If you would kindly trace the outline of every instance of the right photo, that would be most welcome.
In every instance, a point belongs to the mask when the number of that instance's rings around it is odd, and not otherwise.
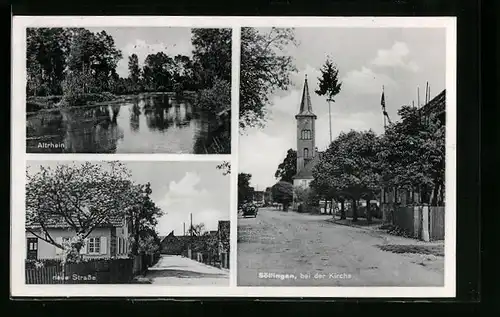
[[[373,28],[336,27],[268,28],[242,27],[241,44],[237,249],[237,286],[393,286],[397,287],[444,286],[446,119],[446,29],[425,27]]]

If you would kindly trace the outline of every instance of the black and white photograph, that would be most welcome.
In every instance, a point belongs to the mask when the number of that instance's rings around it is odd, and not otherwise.
[[[26,284],[158,284],[168,286],[229,286],[229,253],[230,163],[224,162],[157,161],[153,162],[125,161],[28,161],[26,176],[26,220],[25,225],[26,239],[25,272]]]
[[[149,153],[180,154],[230,154],[231,140],[231,48],[232,30],[227,28],[147,27],[28,27],[26,31],[26,153]]]
[[[445,211],[446,112],[447,40],[446,28],[428,27],[357,28],[353,27],[261,28],[243,27],[241,33],[240,122],[238,188],[237,286],[362,286],[443,287],[445,282]]]

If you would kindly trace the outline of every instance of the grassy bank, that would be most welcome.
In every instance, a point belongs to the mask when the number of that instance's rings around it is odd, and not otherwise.
[[[178,94],[174,92],[142,92],[144,93],[133,94],[115,95],[111,93],[91,93],[69,98],[61,95],[57,96],[28,96],[26,102],[26,112],[34,112],[42,110],[51,110],[66,107],[77,107],[104,104],[107,102],[117,102],[131,100],[138,98],[166,95],[170,97],[178,96]],[[196,97],[197,93],[193,91],[186,91],[181,94],[186,98],[192,98]]]

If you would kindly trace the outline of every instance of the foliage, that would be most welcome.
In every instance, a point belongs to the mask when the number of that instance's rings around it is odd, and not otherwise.
[[[326,96],[328,101],[334,102],[334,97],[340,92],[342,85],[338,78],[338,70],[332,61],[330,57],[328,57],[321,69],[321,74],[322,74],[320,78],[318,78],[319,82],[319,88],[315,92],[320,96]]]
[[[383,185],[410,189],[419,188],[424,197],[428,197],[427,203],[437,203],[429,201],[432,196],[436,201],[438,189],[444,187],[445,169],[445,127],[434,114],[427,116],[421,116],[418,109],[412,107],[404,106],[399,111],[402,120],[388,127],[382,141],[382,146],[379,156]]]
[[[193,53],[193,62],[196,76],[195,80],[200,88],[209,88],[214,86],[216,80],[220,80],[231,83],[231,55],[232,51],[231,46],[232,30],[229,28],[219,28],[215,29],[205,28],[192,29],[192,36],[191,41],[194,48]]]
[[[129,55],[128,62],[129,75],[130,83],[131,87],[130,90],[135,93],[139,92],[142,90],[141,81],[141,70],[139,64],[138,56],[135,54]]]
[[[200,223],[198,224],[192,225],[188,230],[188,235],[197,236],[202,236],[206,231],[205,225],[204,223]]]
[[[226,117],[230,120],[231,100],[231,87],[230,82],[223,80],[215,79],[213,86],[209,88],[200,91],[196,100],[196,105],[200,108],[208,111],[218,116],[222,116]]]
[[[240,206],[244,203],[252,200],[254,189],[250,186],[251,174],[243,173],[239,173],[238,176],[238,205]]]
[[[330,146],[313,169],[313,175],[314,179],[311,186],[317,193],[330,199],[336,196],[341,195],[349,197],[353,202],[353,219],[357,219],[357,208],[356,204],[359,199],[363,197],[372,197],[379,189],[379,164],[377,154],[379,152],[380,144],[378,138],[372,130],[368,131],[360,132],[352,130],[347,133],[341,133],[338,138],[333,141]]]
[[[224,176],[230,174],[231,172],[231,163],[227,161],[224,161],[224,162],[218,165],[217,164],[217,169],[219,169],[223,171],[223,174]]]
[[[221,245],[222,251],[225,252],[229,252],[230,250],[230,222],[228,221],[222,221],[224,222],[219,222],[218,234]]]
[[[27,230],[38,238],[63,250],[68,260],[76,261],[80,258],[79,251],[83,245],[82,241],[97,227],[103,224],[111,222],[115,218],[124,218],[128,207],[132,202],[137,193],[130,179],[129,171],[119,162],[109,162],[105,165],[87,162],[80,165],[60,165],[53,169],[41,166],[40,171],[33,174],[27,172],[26,195],[26,216]],[[60,245],[51,237],[49,227],[55,224],[60,224],[71,229],[75,232],[75,236],[68,245]]]
[[[309,197],[312,193],[310,188],[305,188],[301,186],[294,186],[293,188],[294,198],[295,196],[295,201],[299,203],[307,202],[309,201]]]
[[[269,96],[277,89],[281,89],[286,90],[291,83],[290,74],[296,70],[291,57],[286,55],[285,51],[288,45],[292,44],[296,44],[294,37],[293,29],[288,29],[272,28],[267,34],[261,32],[254,28],[245,27],[241,29],[241,55],[240,88],[240,128],[243,129],[247,127],[259,126],[265,123],[267,111],[266,107],[269,106]]]
[[[247,203],[243,203],[240,208],[244,215],[247,214],[257,214],[258,209],[257,205],[252,202],[245,202]]]
[[[293,186],[292,184],[288,182],[281,181],[272,186],[272,193],[274,201],[279,202],[277,203],[283,204],[283,210],[287,210],[289,205],[293,200]]]
[[[159,248],[159,244],[160,242],[155,230],[158,220],[163,214],[162,210],[157,206],[151,198],[152,191],[149,183],[142,185],[136,185],[133,203],[129,209],[128,207],[126,216],[131,226],[131,251],[133,255],[138,255],[142,249],[146,249],[150,250]]]
[[[280,163],[276,172],[275,173],[275,178],[279,179],[281,181],[289,182],[293,182],[293,178],[296,174],[297,172],[296,167],[297,169],[297,154],[296,150],[290,149],[289,149],[285,158],[282,163]]]

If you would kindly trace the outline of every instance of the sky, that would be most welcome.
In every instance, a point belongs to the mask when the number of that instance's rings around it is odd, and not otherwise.
[[[138,56],[141,67],[147,55],[157,53],[161,51],[165,52],[168,56],[174,56],[180,54],[192,57],[193,47],[191,43],[191,28],[181,27],[133,27],[107,28],[91,27],[87,29],[93,32],[100,32],[103,30],[114,38],[117,49],[122,51],[123,57],[119,62],[117,66],[117,73],[122,77],[128,77],[128,57],[134,53]]]
[[[131,172],[132,181],[143,184],[150,182],[152,191],[151,197],[158,207],[162,209],[164,214],[159,220],[157,230],[160,236],[167,235],[173,230],[175,235],[183,235],[183,223],[186,222],[186,232],[189,227],[191,212],[194,224],[204,223],[206,230],[217,230],[218,220],[229,220],[230,198],[230,175],[225,176],[215,167],[222,162],[156,162],[127,162],[122,162]],[[59,164],[82,164],[74,161],[28,161],[27,165],[29,173],[34,173],[38,171],[40,166],[55,168]]]
[[[314,91],[318,86],[319,70],[329,55],[339,70],[339,77],[342,83],[342,89],[331,105],[332,135],[334,139],[342,131],[371,129],[377,133],[382,133],[384,121],[380,104],[382,89],[384,85],[386,109],[392,121],[398,120],[397,110],[403,105],[417,104],[417,87],[420,87],[420,103],[424,103],[426,82],[429,82],[431,99],[445,89],[446,32],[444,28],[295,28],[295,35],[298,45],[288,47],[283,53],[293,57],[298,72],[292,75],[292,87],[286,91],[277,91],[271,97],[270,114],[265,128],[255,128],[244,131],[239,140],[239,171],[252,174],[251,185],[259,190],[263,190],[277,181],[274,177],[275,171],[286,155],[286,151],[291,148],[296,149],[296,122],[294,116],[298,113],[305,75],[307,75],[313,110],[317,116],[316,125],[316,145],[321,152],[329,144],[328,105],[324,97],[317,96]],[[268,30],[259,29],[262,33]]]

